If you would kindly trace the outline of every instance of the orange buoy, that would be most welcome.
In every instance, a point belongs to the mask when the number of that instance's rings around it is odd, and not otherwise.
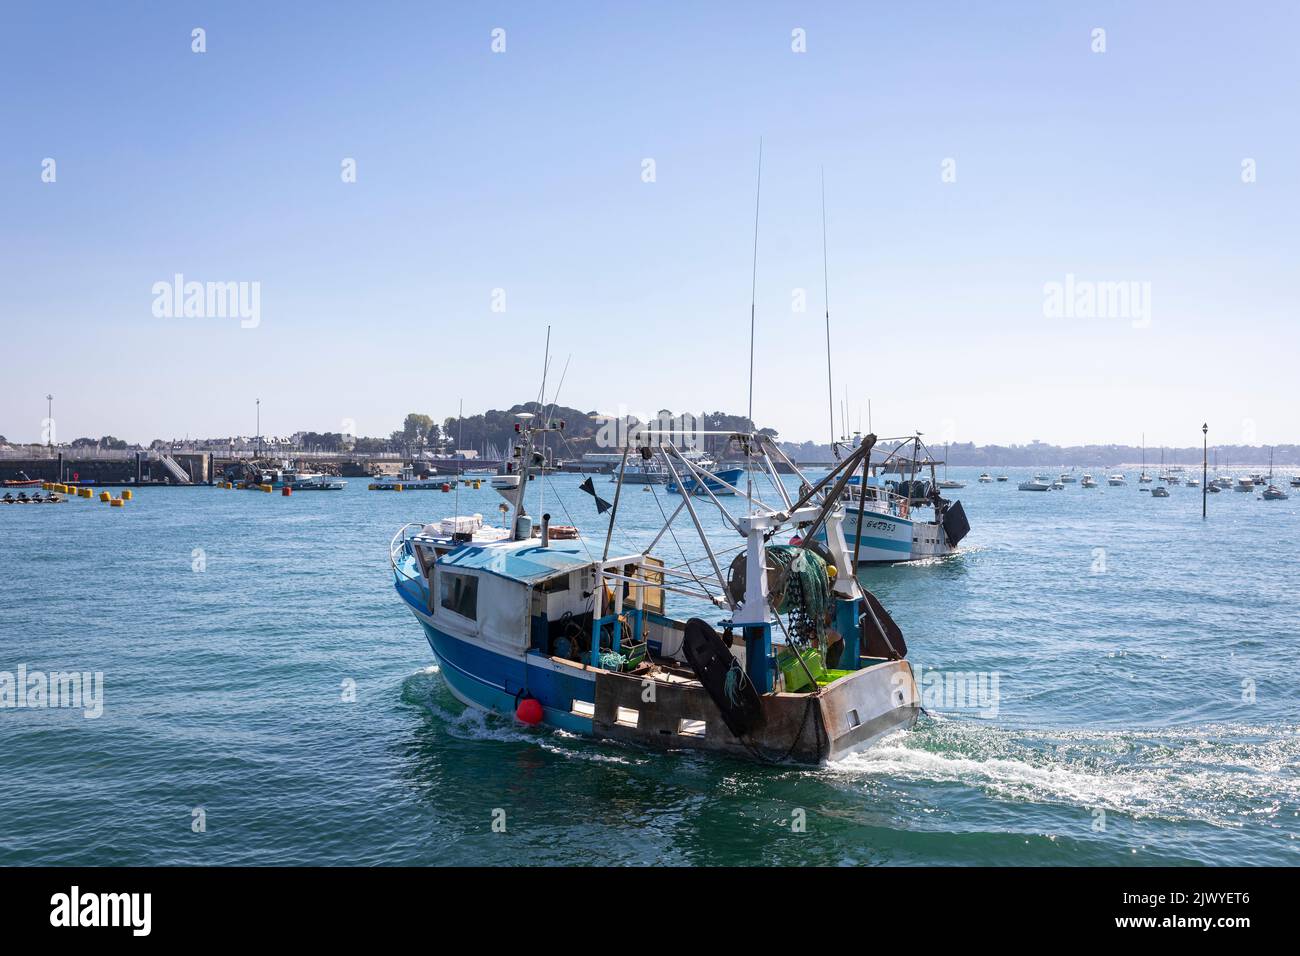
[[[282,487],[282,496],[291,496],[292,492],[292,487],[287,485]]]

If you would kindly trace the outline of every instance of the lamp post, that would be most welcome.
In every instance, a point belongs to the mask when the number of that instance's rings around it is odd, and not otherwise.
[[[54,429],[52,413],[52,405],[53,397],[52,393],[47,393],[47,419],[46,423],[47,443],[47,447],[52,447],[53,433]]]
[[[1203,471],[1202,484],[1203,512],[1202,516],[1205,521],[1207,514],[1208,482],[1207,483],[1208,474],[1207,461],[1208,463],[1207,446],[1208,423],[1203,423],[1202,429],[1203,435]]]
[[[260,457],[261,442],[260,439],[260,398],[256,398],[256,403],[257,420],[256,429],[256,454],[259,459]]]

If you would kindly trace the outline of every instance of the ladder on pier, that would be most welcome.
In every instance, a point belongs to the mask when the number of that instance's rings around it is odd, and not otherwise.
[[[191,482],[190,476],[180,465],[174,458],[164,453],[159,456],[162,464],[169,474],[179,483],[187,484]]]

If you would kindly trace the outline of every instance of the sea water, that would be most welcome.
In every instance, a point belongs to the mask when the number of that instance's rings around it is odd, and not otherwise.
[[[1201,521],[1201,490],[1175,486],[1169,499],[1153,499],[1136,485],[1028,493],[1009,483],[977,484],[976,469],[951,469],[973,529],[958,553],[944,559],[864,569],[862,575],[903,629],[927,699],[917,727],[824,768],[772,767],[684,752],[659,753],[519,724],[464,708],[447,690],[420,628],[393,592],[386,545],[402,523],[477,512],[496,523],[501,499],[494,491],[371,493],[355,478],[342,493],[268,494],[212,488],[143,489],[122,509],[82,499],[55,506],[0,505],[0,673],[100,675],[101,713],[42,699],[0,707],[0,864],[1192,864],[1300,862],[1300,646],[1300,495],[1281,503],[1229,491],[1209,497],[1209,520]],[[530,484],[529,511],[582,527],[598,557],[607,525],[573,475],[556,475]],[[682,500],[662,490],[625,487],[613,550],[637,551]],[[655,550],[672,565],[703,556],[685,512]],[[706,501],[694,500],[727,564],[739,545]],[[613,484],[597,475],[596,490],[612,499]],[[713,568],[698,560],[692,568],[706,582]],[[775,504],[775,489],[760,481],[758,491]]]

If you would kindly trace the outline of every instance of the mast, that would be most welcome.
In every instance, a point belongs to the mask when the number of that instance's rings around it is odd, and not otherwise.
[[[827,235],[824,175],[824,166],[821,170],[821,189],[822,211],[825,323],[827,354],[827,372],[828,406],[831,446],[834,457],[839,460],[839,451],[835,436],[831,340],[829,310]]]
[[[461,462],[459,457],[456,462],[456,488],[455,493],[454,514],[458,520],[460,516],[458,503],[459,497],[459,489],[461,482]],[[458,417],[458,439],[456,452],[459,452],[463,441],[463,397],[459,400]]]
[[[515,531],[511,538],[518,541],[517,534],[519,523],[519,519],[525,512],[523,508],[524,496],[527,485],[534,431],[532,427],[525,429],[526,439],[521,453],[519,473],[519,483],[515,500]],[[547,330],[542,381],[542,389],[539,394],[544,398],[544,393],[547,370],[549,366],[549,343],[552,327],[548,325]],[[542,410],[539,398],[539,413]]]
[[[755,431],[753,416],[754,353],[755,343],[756,305],[756,280],[759,225],[759,215],[761,196],[762,139],[760,137],[756,190],[755,219],[752,264],[751,293],[751,330],[749,357],[748,409],[747,416],[751,432]],[[747,448],[746,475],[747,496],[750,500],[750,513],[753,509],[752,490],[752,463],[747,459],[751,450]]]

